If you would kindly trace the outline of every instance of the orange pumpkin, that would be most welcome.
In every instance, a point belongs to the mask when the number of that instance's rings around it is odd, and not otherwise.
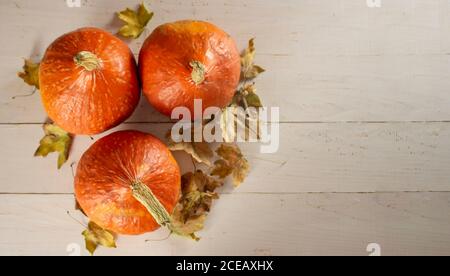
[[[78,203],[89,218],[103,228],[119,234],[130,235],[136,235],[153,231],[159,228],[159,225],[146,208],[136,198],[133,194],[133,185],[138,184],[146,185],[170,215],[179,198],[180,190],[180,170],[169,149],[160,141],[151,135],[135,131],[121,131],[109,135],[95,143],[82,157],[79,163],[75,179],[75,193]]]
[[[74,134],[87,135],[98,134],[118,125],[129,117],[137,106],[140,95],[140,89],[137,74],[137,67],[134,57],[129,48],[125,43],[111,34],[100,29],[92,28],[83,28],[62,36],[52,43],[47,50],[40,66],[39,76],[42,101],[50,119],[65,130]]]
[[[175,107],[187,107],[194,115],[194,99],[202,99],[203,112],[207,107],[225,107],[231,102],[240,79],[241,68],[239,51],[233,39],[219,28],[209,23],[197,21],[181,21],[173,23],[165,24],[156,28],[146,40],[141,50],[139,58],[139,69],[143,87],[143,92],[153,106],[163,114],[170,116]]]

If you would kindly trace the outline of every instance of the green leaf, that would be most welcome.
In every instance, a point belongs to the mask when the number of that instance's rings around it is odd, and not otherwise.
[[[118,13],[119,19],[126,23],[121,28],[118,33],[126,38],[131,38],[136,39],[141,35],[148,23],[153,17],[154,13],[149,11],[145,6],[144,3],[141,3],[137,11],[137,12],[132,10],[128,8],[125,10]]]
[[[39,156],[46,157],[50,153],[56,152],[59,154],[58,159],[58,169],[60,169],[67,161],[70,150],[72,143],[72,138],[70,134],[61,128],[54,124],[46,123],[43,128],[46,135],[40,140],[40,145],[36,151],[34,155]]]

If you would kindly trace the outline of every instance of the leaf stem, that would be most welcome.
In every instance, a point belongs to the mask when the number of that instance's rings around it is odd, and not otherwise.
[[[14,99],[28,97],[32,96],[36,93],[37,89],[38,88],[34,88],[32,92],[28,94],[21,95],[17,95],[10,98],[14,100],[16,100]]]
[[[82,226],[86,228],[87,228],[87,225],[84,224],[80,221],[76,219],[71,215],[70,211],[67,211],[67,215],[73,220]]]

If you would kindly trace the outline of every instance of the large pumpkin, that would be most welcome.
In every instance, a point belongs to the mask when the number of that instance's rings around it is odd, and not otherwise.
[[[234,40],[226,33],[210,23],[197,21],[181,21],[165,24],[156,28],[146,40],[141,50],[139,58],[139,69],[143,87],[143,92],[153,106],[163,114],[170,116],[175,107],[188,107],[193,117],[195,99],[202,99],[203,112],[207,107],[225,107],[231,102],[240,79],[240,55]]]
[[[104,228],[119,234],[130,235],[136,235],[156,230],[159,226],[146,207],[137,200],[133,192],[133,184],[146,185],[170,215],[179,198],[180,188],[180,171],[176,161],[167,147],[156,138],[151,135],[135,131],[123,131],[114,133],[96,142],[82,157],[79,163],[75,179],[75,196],[82,209],[92,221]]]
[[[103,132],[119,124],[128,118],[137,106],[140,95],[140,89],[137,74],[137,66],[133,55],[125,43],[111,34],[102,30],[94,28],[84,28],[61,36],[49,46],[41,63],[39,75],[42,100],[49,117],[58,125],[67,131],[76,134],[94,135]]]

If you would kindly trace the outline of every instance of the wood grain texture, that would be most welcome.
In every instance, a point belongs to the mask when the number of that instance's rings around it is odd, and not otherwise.
[[[158,240],[167,237],[167,230],[160,230],[154,233],[136,237],[119,237],[117,249],[99,249],[96,255],[370,255],[366,250],[368,243],[380,243],[382,255],[450,255],[450,223],[448,219],[450,208],[450,193],[388,193],[386,194],[324,194],[278,195],[236,194],[224,195],[214,206],[211,214],[207,221],[205,230],[199,233],[202,238],[199,243],[179,237],[172,237],[165,241],[144,242],[148,240]],[[66,214],[68,210],[77,219],[85,221],[73,208],[74,200],[72,195],[0,195],[0,254],[29,255],[41,254],[58,255],[70,255],[66,250],[68,245],[73,243],[81,245],[81,255],[86,255],[81,234],[83,227]],[[262,211],[265,219],[260,218]]]
[[[388,191],[450,191],[450,158],[449,154],[450,124],[444,123],[396,123],[354,124],[318,123],[320,124],[281,124],[280,150],[274,154],[260,154],[260,144],[241,144],[242,149],[251,163],[252,169],[246,183],[234,192],[240,193],[253,192],[271,193],[326,192],[365,192]],[[0,174],[0,192],[17,193],[69,193],[73,192],[72,162],[74,170],[82,154],[93,142],[89,137],[76,137],[68,163],[59,172],[56,168],[56,154],[45,159],[32,156],[43,133],[40,125],[2,125],[0,129],[1,137],[0,160],[3,172],[16,172]],[[125,124],[113,130],[134,129],[149,132],[163,139],[172,124]],[[191,161],[187,154],[176,152],[176,157],[184,170],[192,169]]]
[[[154,27],[164,22],[190,18],[211,21],[222,27],[236,39],[240,47],[244,48],[249,38],[256,37],[257,49],[257,61],[269,70],[258,81],[258,88],[267,106],[280,106],[282,121],[418,121],[430,120],[437,121],[450,120],[450,100],[447,96],[450,85],[450,37],[450,2],[443,0],[385,0],[381,9],[368,9],[365,0],[280,1],[240,0],[151,1],[149,6],[155,11],[155,17],[149,26],[149,30],[138,40],[129,44],[136,55],[144,39]],[[136,5],[136,1],[84,0],[81,8],[68,8],[63,1],[49,0],[37,1],[18,0],[0,2],[1,33],[12,42],[2,44],[0,60],[0,106],[0,122],[16,123],[43,122],[46,117],[40,104],[38,94],[28,98],[11,98],[17,95],[26,94],[30,89],[16,78],[15,74],[21,66],[21,58],[40,58],[48,45],[57,37],[76,28],[92,25],[116,32],[120,24],[113,14],[125,7]],[[159,122],[168,120],[152,109],[143,101],[139,110],[129,121]]]
[[[160,242],[144,242],[166,238],[164,230],[138,237],[120,237],[117,250],[98,250],[99,255],[368,255],[366,248],[369,243],[380,243],[383,255],[450,255],[450,170],[450,96],[450,2],[446,0],[382,0],[382,8],[368,9],[365,0],[152,0],[147,2],[155,15],[143,37],[135,41],[127,41],[136,57],[146,36],[159,24],[188,18],[211,21],[229,32],[243,50],[249,38],[256,37],[257,63],[269,70],[257,80],[258,91],[266,105],[281,107],[280,148],[276,154],[261,154],[258,144],[240,145],[253,166],[248,178],[240,189],[225,188],[220,191],[222,196],[213,209],[199,243],[176,237]],[[68,8],[62,0],[17,0],[0,2],[0,32],[9,42],[0,44],[0,249],[0,255],[68,255],[67,246],[74,243],[83,247],[81,235],[82,227],[67,215],[68,210],[77,220],[86,221],[74,208],[72,170],[85,150],[101,136],[76,138],[69,161],[59,172],[56,168],[56,156],[34,159],[33,154],[42,135],[41,124],[47,119],[38,94],[26,97],[32,90],[16,76],[26,58],[40,59],[48,45],[60,35],[84,26],[96,26],[115,33],[121,25],[113,13],[128,7],[138,6],[139,1],[82,0],[82,8]],[[143,98],[138,108],[126,124],[115,129],[135,129],[150,132],[162,138],[170,126],[169,119],[159,114]],[[175,153],[176,157],[185,172],[192,169],[191,159],[183,153]]]

